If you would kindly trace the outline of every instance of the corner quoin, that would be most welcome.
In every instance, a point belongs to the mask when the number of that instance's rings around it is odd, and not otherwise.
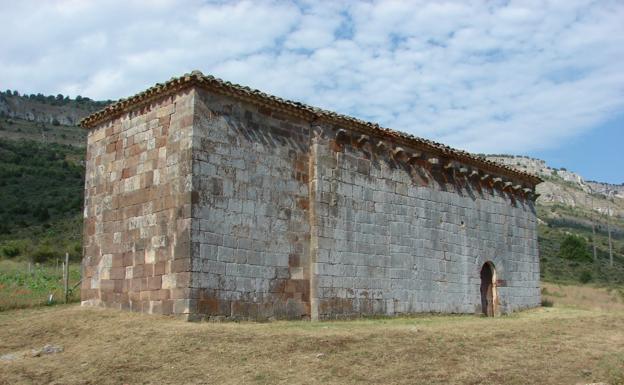
[[[394,315],[423,312],[500,314],[540,305],[538,245],[534,202],[539,178],[437,143],[335,113],[279,98],[194,71],[120,101],[82,120],[82,126],[89,130],[86,161],[82,303],[159,314],[172,314],[191,320],[210,318],[259,319],[331,319],[377,314]]]

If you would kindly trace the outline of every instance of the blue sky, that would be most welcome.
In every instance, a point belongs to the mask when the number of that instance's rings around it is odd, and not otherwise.
[[[32,93],[82,95],[97,99],[114,99],[129,96],[145,88],[194,69],[270,93],[365,119],[473,152],[523,154],[544,158],[555,166],[579,171],[585,178],[624,183],[621,152],[624,108],[624,3],[618,0],[486,1],[268,1],[80,0],[20,1],[0,0],[0,20],[5,36],[0,42],[0,88]]]
[[[527,155],[546,160],[552,167],[567,169],[578,173],[587,179],[624,185],[624,113],[609,121],[570,139],[566,140],[562,145],[539,151],[528,152]]]

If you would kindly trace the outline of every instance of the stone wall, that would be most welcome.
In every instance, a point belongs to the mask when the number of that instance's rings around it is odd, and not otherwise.
[[[314,268],[317,277],[318,318],[330,318],[368,314],[397,314],[423,312],[441,312],[466,313],[481,312],[480,269],[487,260],[493,262],[497,274],[499,311],[506,312],[540,305],[539,264],[535,213],[532,200],[518,199],[510,194],[457,174],[455,169],[445,170],[441,161],[437,166],[423,160],[412,164],[394,159],[390,151],[397,146],[387,141],[381,149],[375,146],[380,138],[373,138],[364,147],[352,142],[340,144],[319,134],[313,146],[317,162],[315,175],[317,200],[316,207],[318,246]]]
[[[274,111],[200,90],[196,105],[193,146],[193,187],[194,195],[192,232],[194,265],[192,287],[199,289],[198,313],[210,317],[280,318],[299,319],[310,316],[309,290],[310,286],[308,197],[308,123],[290,116],[283,116]]]
[[[390,135],[371,137],[321,119],[313,119],[310,112],[285,111],[196,86],[161,97],[90,130],[88,138],[85,213],[85,256],[83,262],[82,304],[102,305],[146,312],[184,315],[187,319],[218,318],[249,318],[328,319],[370,314],[392,315],[419,312],[447,312],[470,313],[481,311],[480,268],[489,260],[496,269],[498,311],[503,312],[540,305],[539,272],[535,211],[524,181],[508,181],[468,168],[427,148],[414,148]]]
[[[190,279],[191,169],[194,90],[187,89],[105,123],[89,131],[86,162],[83,277],[81,295],[83,304],[99,305],[145,312],[188,314],[190,303],[189,289]]]

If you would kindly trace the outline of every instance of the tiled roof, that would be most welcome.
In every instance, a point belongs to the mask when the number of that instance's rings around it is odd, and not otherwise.
[[[381,127],[375,123],[365,121],[349,116],[273,96],[260,91],[219,79],[209,75],[204,75],[198,70],[180,77],[171,79],[164,83],[158,83],[154,86],[129,98],[121,99],[115,103],[81,120],[81,126],[85,128],[91,128],[160,97],[194,85],[216,92],[254,103],[277,109],[284,110],[309,120],[326,121],[341,126],[373,135],[388,137],[422,149],[491,171],[514,177],[537,184],[542,181],[539,177],[474,155],[465,151],[454,149],[446,145],[398,131]]]

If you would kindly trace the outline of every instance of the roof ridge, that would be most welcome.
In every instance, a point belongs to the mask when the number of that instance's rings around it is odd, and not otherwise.
[[[508,166],[475,155],[464,150],[456,149],[444,144],[393,129],[382,127],[377,123],[364,120],[306,104],[298,101],[294,101],[271,95],[259,90],[220,79],[211,75],[204,75],[200,70],[194,70],[179,77],[173,77],[163,83],[157,83],[153,86],[128,98],[123,98],[99,111],[92,114],[81,120],[80,125],[84,128],[91,128],[106,120],[128,111],[139,104],[143,104],[167,93],[171,93],[194,84],[201,86],[210,86],[227,92],[230,96],[247,98],[266,103],[276,104],[312,119],[324,118],[331,121],[348,122],[362,129],[372,130],[379,134],[388,135],[415,144],[420,144],[440,153],[495,168],[517,176],[530,179],[535,185],[543,180],[534,174],[514,169]]]

